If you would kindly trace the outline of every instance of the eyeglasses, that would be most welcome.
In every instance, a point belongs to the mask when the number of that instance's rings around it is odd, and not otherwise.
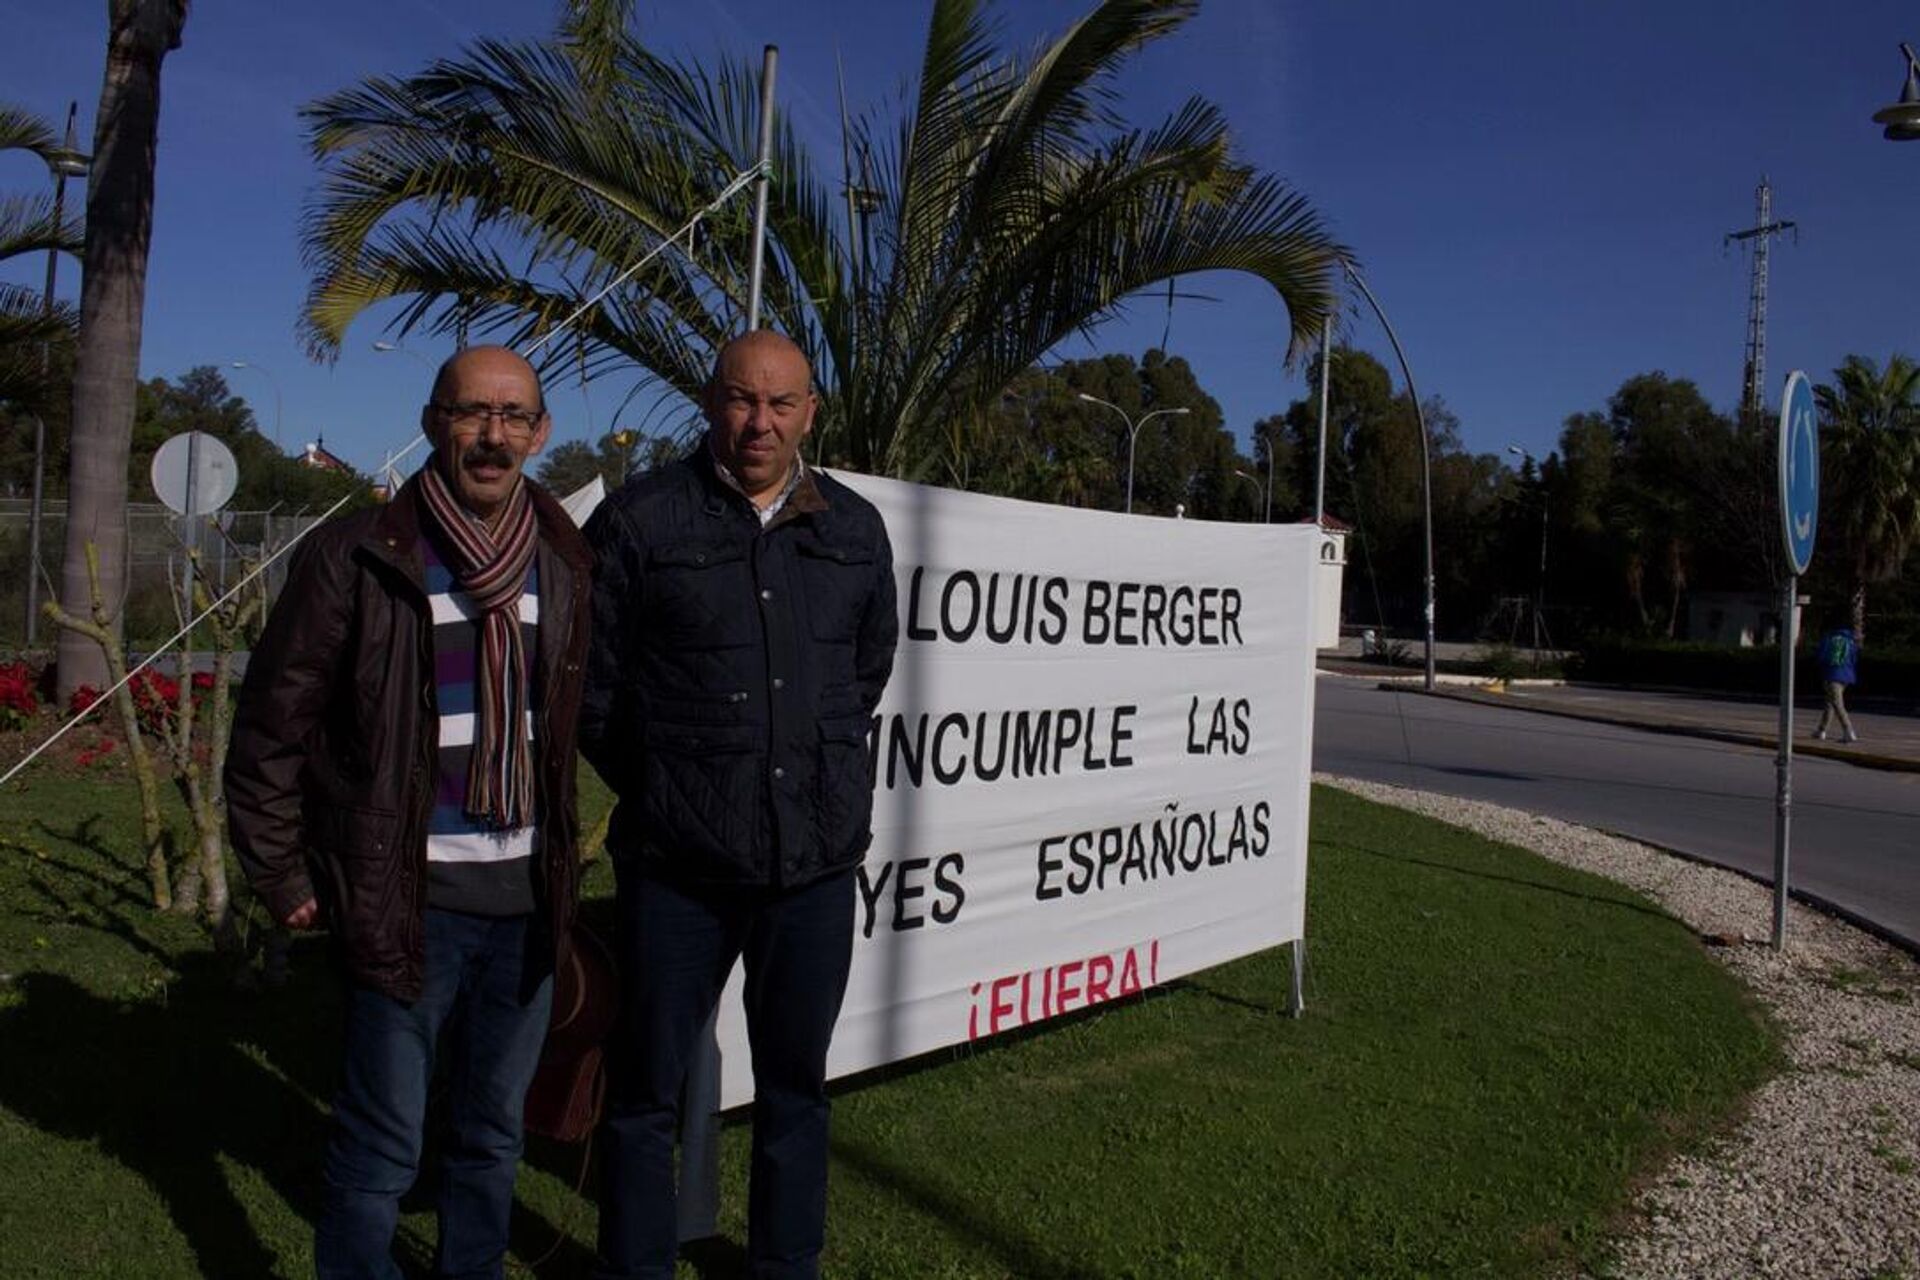
[[[525,409],[515,405],[497,406],[479,402],[434,402],[429,405],[456,429],[464,431],[479,431],[490,418],[500,418],[503,430],[510,435],[524,437],[532,434],[546,413],[543,409]]]

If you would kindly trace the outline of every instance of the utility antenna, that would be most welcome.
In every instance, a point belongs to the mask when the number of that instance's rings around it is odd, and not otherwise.
[[[1797,223],[1790,220],[1774,221],[1771,216],[1771,187],[1764,174],[1756,190],[1757,212],[1756,226],[1725,235],[1723,244],[1752,242],[1752,255],[1749,310],[1747,324],[1741,403],[1742,420],[1746,422],[1758,422],[1765,412],[1765,389],[1766,320],[1769,270],[1769,244],[1774,236],[1793,230],[1797,244]]]

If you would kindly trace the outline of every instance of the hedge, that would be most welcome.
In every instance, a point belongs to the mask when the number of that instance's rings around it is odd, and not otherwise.
[[[1668,642],[1614,639],[1591,642],[1566,660],[1567,678],[1588,683],[1687,688],[1764,695],[1777,694],[1779,679],[1779,652],[1777,646],[1736,648],[1693,642]],[[1879,650],[1863,647],[1856,694],[1871,698],[1920,699],[1920,649],[1903,647]],[[1796,661],[1796,685],[1801,691],[1817,691],[1820,677],[1816,654],[1817,637],[1805,638]]]

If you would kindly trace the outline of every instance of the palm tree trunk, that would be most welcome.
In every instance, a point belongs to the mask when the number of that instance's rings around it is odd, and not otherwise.
[[[1863,644],[1865,637],[1864,625],[1866,608],[1867,588],[1864,578],[1856,578],[1849,599],[1851,624],[1856,642]]]
[[[98,109],[86,209],[86,234],[70,445],[69,503],[60,601],[68,613],[84,617],[91,601],[85,547],[98,547],[101,591],[118,629],[124,610],[127,540],[127,464],[134,410],[152,213],[161,64],[167,52],[178,47],[190,0],[109,0],[110,27],[105,75]],[[62,631],[58,647],[59,696],[63,703],[78,684],[107,684],[101,648],[74,632]]]

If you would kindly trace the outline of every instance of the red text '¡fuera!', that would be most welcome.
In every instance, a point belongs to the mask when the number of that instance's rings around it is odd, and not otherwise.
[[[972,984],[967,1037],[969,1041],[1139,992],[1158,983],[1159,943],[1156,939],[1116,951]]]

